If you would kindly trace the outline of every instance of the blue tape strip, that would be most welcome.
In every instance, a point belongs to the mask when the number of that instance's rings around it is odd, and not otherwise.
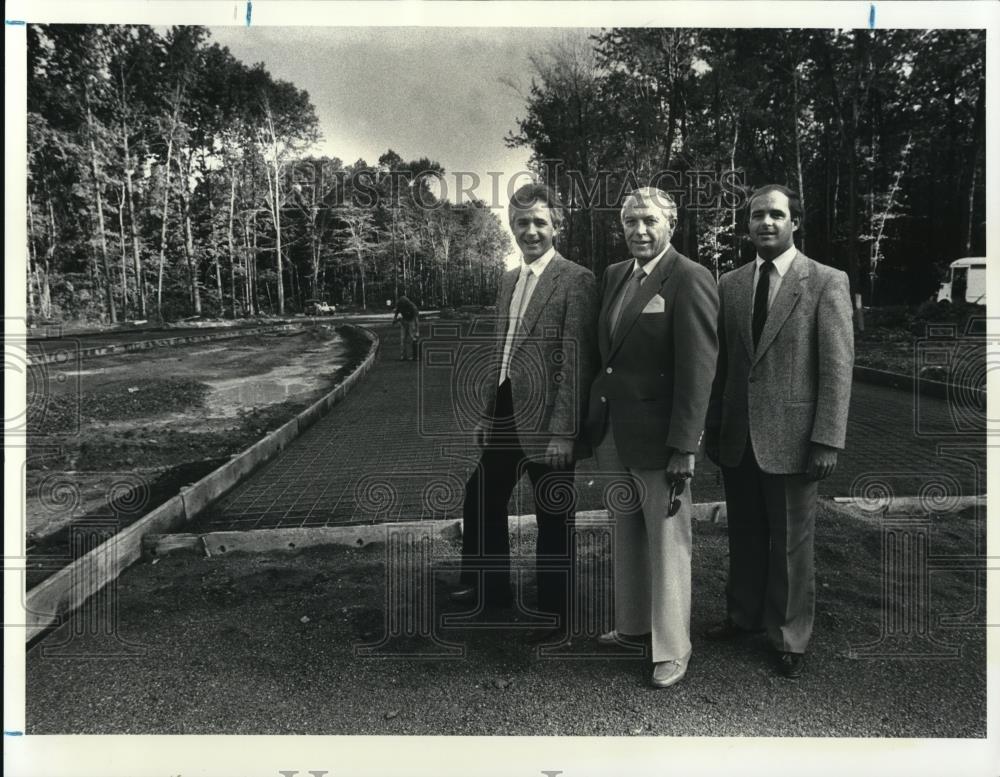
[[[5,20],[5,24],[9,26],[23,26],[27,23],[22,20]]]
[[[22,731],[4,731],[4,736],[22,736],[24,735]]]
[[[252,1],[248,0],[247,4],[246,15],[246,26],[249,27],[251,26],[252,10]]]
[[[874,30],[876,23],[876,7],[874,3],[870,4],[869,23],[869,28]]]

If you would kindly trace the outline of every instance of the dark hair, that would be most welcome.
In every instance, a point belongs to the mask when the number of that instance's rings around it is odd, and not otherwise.
[[[528,183],[518,188],[510,198],[509,206],[510,210],[517,209],[527,209],[539,202],[545,203],[552,214],[553,226],[558,230],[564,220],[564,206],[556,191],[544,183]]]
[[[798,192],[785,186],[778,184],[768,184],[755,189],[749,196],[747,202],[747,212],[749,216],[752,203],[755,198],[773,192],[781,193],[787,197],[789,204],[790,214],[792,218],[797,219],[801,222],[803,219],[803,215],[801,203],[801,198]]]

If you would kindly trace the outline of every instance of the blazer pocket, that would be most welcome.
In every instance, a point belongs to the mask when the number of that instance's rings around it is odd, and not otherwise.
[[[663,297],[658,294],[655,294],[646,305],[641,312],[643,315],[650,314],[660,314],[665,312],[665,302]]]

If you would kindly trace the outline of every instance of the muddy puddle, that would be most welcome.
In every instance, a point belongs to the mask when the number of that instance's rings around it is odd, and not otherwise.
[[[280,403],[305,397],[329,386],[329,373],[342,365],[347,354],[347,348],[342,342],[334,341],[326,347],[309,349],[298,356],[294,365],[280,366],[258,375],[204,381],[210,389],[204,400],[205,411],[211,416],[232,417],[249,408]]]

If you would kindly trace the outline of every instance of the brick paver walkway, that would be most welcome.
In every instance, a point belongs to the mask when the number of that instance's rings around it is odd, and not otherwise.
[[[271,462],[215,504],[204,519],[213,530],[332,525],[460,516],[464,483],[477,458],[468,433],[469,386],[475,384],[475,358],[468,358],[477,341],[466,336],[467,327],[435,323],[426,341],[422,363],[399,362],[397,330],[378,326],[383,348],[371,373],[337,406]],[[847,446],[835,475],[821,485],[821,494],[832,496],[928,495],[939,499],[943,508],[950,497],[985,493],[986,447],[984,412],[964,407],[953,408],[944,400],[920,398],[899,390],[854,383]],[[608,480],[588,460],[577,471],[577,509],[600,509]],[[719,471],[705,459],[692,485],[695,501],[715,501],[723,498]],[[511,501],[511,514],[533,513],[534,508],[525,477]]]

